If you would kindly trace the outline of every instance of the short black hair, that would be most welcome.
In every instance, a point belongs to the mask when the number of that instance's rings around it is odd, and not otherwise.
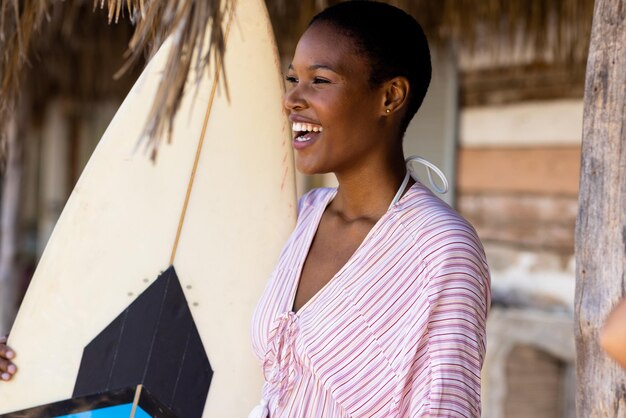
[[[353,40],[358,50],[371,64],[370,84],[375,87],[397,76],[404,76],[409,80],[410,88],[406,113],[401,128],[403,133],[421,105],[430,83],[432,70],[429,45],[422,28],[414,18],[399,8],[383,3],[366,0],[353,0],[336,4],[324,10],[315,16],[308,25],[311,26],[316,23],[328,23],[340,32]]]

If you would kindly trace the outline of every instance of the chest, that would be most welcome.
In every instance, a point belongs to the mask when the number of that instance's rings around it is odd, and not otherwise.
[[[301,272],[293,308],[297,310],[328,284],[346,264],[359,248],[374,225],[372,221],[365,221],[349,223],[331,217],[323,217],[312,241]]]
[[[365,416],[380,417],[393,416],[394,395],[400,386],[410,360],[413,346],[423,346],[428,340],[426,334],[428,330],[425,311],[429,308],[425,298],[419,298],[418,280],[411,280],[401,261],[382,269],[365,268],[361,263],[351,261],[332,281],[315,296],[314,300],[293,316],[295,322],[285,335],[283,346],[289,346],[302,368],[318,378],[337,403],[345,408],[351,416]],[[364,392],[371,395],[363,398]]]

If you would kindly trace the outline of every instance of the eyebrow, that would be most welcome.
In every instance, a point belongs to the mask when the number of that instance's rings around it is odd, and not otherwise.
[[[338,74],[338,71],[331,67],[327,65],[321,64],[313,64],[306,68],[310,71],[312,70],[323,69],[328,70]],[[293,64],[289,64],[288,69],[290,70],[294,70]]]

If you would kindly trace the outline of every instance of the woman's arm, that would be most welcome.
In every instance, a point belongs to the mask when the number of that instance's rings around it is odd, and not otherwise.
[[[17,367],[11,361],[15,356],[15,352],[11,348],[6,345],[7,337],[0,337],[0,380],[6,381],[10,380],[17,371]]]
[[[406,397],[401,400],[400,417],[415,417],[427,415],[433,417],[480,418],[481,369],[486,349],[485,341],[487,312],[490,304],[489,275],[484,259],[477,247],[461,242],[449,244],[440,257],[429,260],[432,273],[427,289],[429,305],[427,323],[427,344],[421,346],[420,351],[414,354],[412,370],[420,370],[420,365],[428,362],[429,373],[411,376],[407,380]],[[429,380],[429,387],[426,393],[416,382]]]
[[[617,361],[623,368],[626,368],[626,297],[615,306],[607,318],[600,332],[600,345],[610,357]]]

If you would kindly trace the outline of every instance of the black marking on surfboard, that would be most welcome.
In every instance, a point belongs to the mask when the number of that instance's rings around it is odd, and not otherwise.
[[[91,412],[95,412],[103,409],[123,405],[133,404],[138,390],[139,394],[136,405],[153,418],[179,418],[168,408],[162,404],[145,388],[124,388],[98,394],[74,398],[45,405],[0,415],[0,418],[29,418],[56,417]],[[113,416],[111,413],[104,415],[108,417]]]
[[[170,266],[108,326],[85,347],[73,395],[75,397],[143,384],[157,399],[172,410],[178,416],[188,418],[201,417],[204,407],[213,373],[174,267]]]

